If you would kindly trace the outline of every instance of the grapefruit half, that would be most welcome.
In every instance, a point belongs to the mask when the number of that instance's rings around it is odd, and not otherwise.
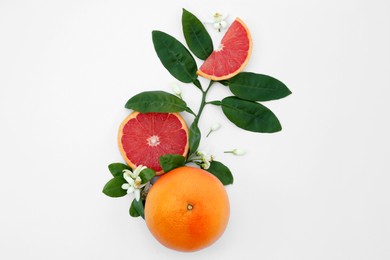
[[[249,60],[252,49],[252,39],[248,28],[240,18],[237,18],[228,29],[223,38],[218,49],[213,51],[210,56],[206,59],[197,72],[197,74],[205,78],[216,81],[228,79],[234,76],[243,70]]]
[[[189,148],[188,137],[188,128],[183,118],[177,113],[141,113],[134,110],[120,125],[118,137],[118,144],[122,155],[127,164],[134,170],[138,165],[142,165],[152,169],[159,175],[163,173],[159,160],[160,156],[167,154],[177,154],[186,156]]]

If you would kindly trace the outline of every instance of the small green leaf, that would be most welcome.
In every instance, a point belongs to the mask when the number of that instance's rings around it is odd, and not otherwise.
[[[196,115],[192,110],[190,107],[188,107],[184,110],[187,112],[195,116],[196,118]]]
[[[201,133],[196,121],[194,121],[190,127],[189,132],[189,153],[190,155],[195,152],[198,148],[200,143],[201,135]]]
[[[135,210],[133,203],[134,205],[135,198],[131,204],[129,211],[130,216],[135,217],[139,217],[140,215],[136,209]]]
[[[111,197],[121,197],[126,195],[127,194],[126,190],[122,189],[122,183],[123,185],[126,181],[122,176],[118,176],[113,178],[108,182],[107,182],[103,189],[103,193],[108,196]]]
[[[141,177],[142,183],[143,184],[144,184],[150,181],[155,175],[156,174],[155,171],[149,168],[145,168],[147,169],[142,170],[139,175],[140,179]]]
[[[154,47],[157,54],[164,67],[171,73],[171,75],[180,81],[186,83],[190,83],[194,81],[197,77],[197,66],[195,61],[193,57],[184,45],[177,40],[173,37],[163,32],[159,31],[153,31],[152,36]]]
[[[191,13],[184,9],[183,8],[182,20],[182,24],[184,36],[188,46],[191,51],[200,59],[204,60],[209,57],[213,50],[213,43],[211,38],[202,22],[195,16]]]
[[[128,169],[126,170],[131,170],[131,168],[129,166],[122,163],[113,163],[109,165],[108,166],[109,170],[113,176],[113,177],[122,176],[123,176],[123,170]]]
[[[201,84],[199,80],[197,78],[193,83],[197,88],[203,92],[203,89]]]
[[[236,97],[227,97],[222,100],[222,109],[226,117],[237,126],[241,128],[249,131],[265,133],[271,133],[279,131],[282,129],[279,121],[273,112],[266,107],[256,102],[244,100],[240,99]]]
[[[136,199],[134,199],[131,204],[129,212],[132,217],[137,217],[142,216],[140,217],[144,218],[144,206],[141,198],[138,202]]]
[[[212,161],[209,168],[206,170],[216,176],[222,183],[224,185],[228,185],[233,183],[234,179],[232,174],[228,167],[225,166],[225,165],[218,161]]]
[[[270,76],[248,72],[241,72],[232,78],[228,80],[228,85],[233,94],[242,99],[254,101],[265,101],[274,100],[278,99],[283,98],[291,94],[291,92],[284,83]]]
[[[174,154],[167,154],[160,157],[160,164],[162,168],[165,173],[170,171],[174,169],[179,167],[184,166],[185,159],[182,155]]]
[[[167,92],[161,91],[148,91],[137,94],[128,100],[125,106],[126,108],[135,110],[141,112],[141,113],[154,112],[166,113],[179,112],[186,110],[187,106],[185,102],[181,99],[174,95]]]

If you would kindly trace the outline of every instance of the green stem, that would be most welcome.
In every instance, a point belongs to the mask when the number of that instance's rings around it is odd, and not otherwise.
[[[202,93],[202,100],[200,105],[199,110],[196,117],[195,116],[194,122],[198,123],[199,121],[199,119],[201,115],[206,104],[207,104],[206,99],[207,94],[212,85],[213,85],[214,81],[211,80],[206,90],[201,89]]]

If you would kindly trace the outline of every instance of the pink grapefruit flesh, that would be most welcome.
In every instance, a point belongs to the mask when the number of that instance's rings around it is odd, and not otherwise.
[[[186,156],[189,148],[188,139],[188,128],[183,118],[177,113],[141,113],[134,110],[123,122],[120,127],[118,137],[118,144],[122,155],[127,164],[134,170],[139,164],[155,170],[158,175],[164,173],[159,162],[160,156],[167,154],[177,154]]]
[[[252,49],[252,39],[248,28],[240,18],[237,18],[228,29],[223,38],[218,49],[213,51],[210,56],[206,59],[197,72],[198,75],[216,81],[228,79],[234,76],[243,70],[249,60]]]

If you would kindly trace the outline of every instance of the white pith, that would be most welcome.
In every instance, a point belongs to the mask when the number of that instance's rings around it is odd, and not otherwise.
[[[158,145],[160,144],[159,137],[156,135],[154,135],[152,136],[147,139],[148,145],[153,147]]]

